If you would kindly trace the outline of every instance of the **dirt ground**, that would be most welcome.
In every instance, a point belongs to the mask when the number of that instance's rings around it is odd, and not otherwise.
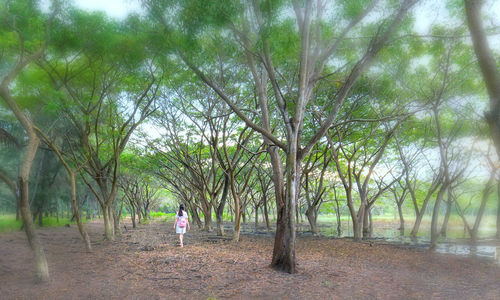
[[[206,233],[193,228],[186,236],[185,248],[178,248],[172,223],[154,222],[132,230],[130,225],[115,242],[103,242],[103,223],[93,222],[86,225],[93,243],[93,253],[87,253],[75,227],[44,228],[38,231],[45,247],[50,270],[51,282],[43,284],[34,284],[33,257],[23,232],[0,234],[0,299],[500,299],[500,265],[490,261],[438,254],[416,249],[407,249],[390,245],[327,238],[301,237],[297,239],[296,253],[298,264],[298,273],[293,275],[278,272],[269,267],[274,237],[263,235],[242,235],[240,244],[214,239],[214,233]]]

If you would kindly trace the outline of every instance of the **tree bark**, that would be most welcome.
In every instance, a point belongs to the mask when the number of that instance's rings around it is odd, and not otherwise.
[[[441,187],[436,198],[432,215],[431,226],[431,236],[430,247],[431,249],[435,249],[437,243],[438,235],[439,237],[437,226],[438,228],[438,220],[440,208],[441,203],[445,192],[446,192],[447,188],[447,184],[446,183],[441,186]]]
[[[449,196],[447,201],[446,202],[446,210],[445,215],[441,229],[440,234],[442,237],[446,238],[447,234],[447,227],[451,213],[452,204],[451,197]],[[448,195],[449,194],[452,192],[448,191]]]
[[[490,100],[490,110],[485,115],[490,130],[490,134],[495,146],[498,155],[500,158],[500,74],[493,54],[489,46],[485,31],[483,25],[481,11],[481,6],[483,1],[471,0],[464,0],[467,20],[474,48],[488,93]],[[500,240],[500,195],[499,200],[497,214],[497,228],[496,237]],[[500,182],[499,180],[498,188],[500,193]]]
[[[398,211],[400,222],[399,230],[400,232],[400,236],[404,236],[405,225],[404,218],[402,210],[402,203],[401,205],[398,201],[397,205]]]
[[[319,232],[317,225],[317,219],[318,215],[316,209],[315,211],[314,207],[310,206],[306,211],[306,213],[305,214],[309,222],[311,229],[312,234],[315,236],[317,236]]]

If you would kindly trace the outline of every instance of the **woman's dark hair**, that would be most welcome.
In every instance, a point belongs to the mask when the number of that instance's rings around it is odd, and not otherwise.
[[[179,216],[183,216],[184,205],[182,204],[180,204],[178,215]]]

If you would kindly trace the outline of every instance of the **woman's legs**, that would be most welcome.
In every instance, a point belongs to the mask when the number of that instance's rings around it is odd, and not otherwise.
[[[180,243],[180,247],[183,247],[183,234],[181,234],[183,233],[179,234]]]

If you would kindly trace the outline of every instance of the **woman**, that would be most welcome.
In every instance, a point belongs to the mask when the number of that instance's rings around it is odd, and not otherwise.
[[[186,227],[188,231],[189,229],[190,231],[190,227],[188,219],[188,215],[185,210],[183,204],[181,204],[179,208],[179,212],[177,213],[176,218],[174,224],[174,228],[176,229],[176,233],[179,234],[180,247],[183,247],[183,236],[186,231]]]

